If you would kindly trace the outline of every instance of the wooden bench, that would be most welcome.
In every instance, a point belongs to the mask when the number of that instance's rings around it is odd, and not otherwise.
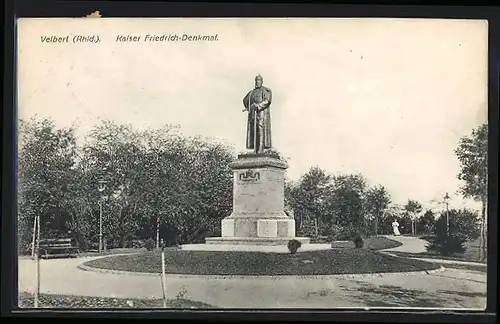
[[[41,258],[58,257],[70,257],[76,255],[80,252],[78,247],[74,246],[72,238],[63,238],[61,239],[44,239],[40,240],[39,247],[39,253]]]

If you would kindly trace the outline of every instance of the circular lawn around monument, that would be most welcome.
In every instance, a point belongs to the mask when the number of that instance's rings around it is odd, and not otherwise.
[[[319,251],[302,252],[294,254],[224,251],[199,251],[165,250],[166,272],[170,274],[201,275],[232,275],[255,276],[292,275],[321,275],[409,272],[439,269],[439,265],[425,261],[392,256],[377,252],[364,249],[343,248]],[[144,273],[161,273],[161,251],[154,251],[127,255],[111,256],[93,260],[84,263],[86,267]]]

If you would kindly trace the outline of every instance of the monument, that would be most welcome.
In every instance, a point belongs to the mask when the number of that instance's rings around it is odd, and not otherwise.
[[[237,159],[230,164],[233,171],[233,212],[221,221],[221,237],[210,237],[205,239],[205,244],[194,244],[182,246],[185,250],[230,250],[276,252],[288,252],[287,246],[289,241],[295,239],[302,243],[300,250],[314,250],[331,248],[330,244],[310,244],[309,238],[295,236],[295,221],[293,216],[289,216],[285,213],[284,198],[284,190],[285,172],[289,165],[272,150],[271,131],[271,118],[270,109],[272,101],[272,89],[263,86],[263,78],[259,74],[255,79],[255,86],[243,98],[243,111],[248,113],[246,136],[246,152],[238,155]]]
[[[237,244],[260,245],[287,245],[289,240],[296,239],[304,244],[309,242],[309,238],[295,238],[295,220],[287,215],[284,210],[284,188],[285,172],[289,165],[276,154],[272,152],[271,131],[271,118],[270,109],[272,101],[272,91],[263,85],[263,79],[259,74],[255,79],[255,87],[246,94],[243,99],[244,111],[248,113],[246,137],[246,147],[248,152],[239,155],[236,161],[231,164],[234,184],[233,191],[233,210],[231,215],[222,220],[221,237],[206,238],[206,244]]]

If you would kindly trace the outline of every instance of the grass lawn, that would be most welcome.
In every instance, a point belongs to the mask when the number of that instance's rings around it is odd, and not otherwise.
[[[393,248],[398,247],[402,245],[402,243],[394,240],[389,239],[385,237],[370,237],[365,239],[364,240],[364,247],[365,249],[374,250],[381,250]]]
[[[167,273],[201,275],[315,275],[399,272],[415,271],[437,269],[439,265],[419,260],[399,258],[372,251],[365,249],[341,248],[319,251],[301,252],[293,255],[289,254],[229,251],[165,251]],[[98,268],[137,272],[154,273],[161,273],[161,255],[159,251],[131,255],[113,256],[89,261],[85,263],[86,266]]]
[[[391,253],[401,257],[424,258],[440,260],[461,261],[480,262],[471,260],[464,260],[464,258],[454,257],[445,257],[438,254],[424,253],[410,253],[394,251],[391,251]],[[474,271],[487,272],[487,268],[486,266],[454,263],[447,263],[442,265],[446,268],[471,270]]]
[[[480,262],[480,246],[479,239],[472,241],[467,241],[464,245],[466,249],[466,250],[462,255],[463,258],[472,261]]]
[[[105,255],[125,254],[129,254],[141,252],[147,252],[146,248],[119,248],[117,249],[113,249],[105,251],[104,251],[100,253],[97,251],[90,251],[82,252],[77,256],[80,257],[89,257]],[[165,250],[179,250],[179,248],[175,247],[166,247]]]
[[[41,294],[39,297],[39,308],[163,308],[163,300],[159,299],[129,299],[111,298],[91,297],[79,296],[61,295]],[[198,302],[182,299],[175,299],[171,300],[167,300],[167,308],[213,308],[213,306]],[[20,293],[18,301],[19,308],[34,308],[34,295],[29,293]]]
[[[463,243],[466,250],[464,253],[460,253],[454,254],[450,256],[442,256],[437,252],[433,251],[429,251],[415,254],[415,253],[398,252],[394,252],[394,254],[402,256],[416,257],[431,258],[447,260],[466,261],[473,262],[486,263],[480,260],[479,245],[479,239],[474,241],[470,241]],[[422,236],[420,238],[430,242],[434,238],[427,236]]]

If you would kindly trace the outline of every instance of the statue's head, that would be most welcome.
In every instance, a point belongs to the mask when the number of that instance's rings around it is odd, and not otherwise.
[[[255,78],[255,86],[256,88],[260,88],[261,87],[263,83],[263,79],[261,75],[257,75]]]

